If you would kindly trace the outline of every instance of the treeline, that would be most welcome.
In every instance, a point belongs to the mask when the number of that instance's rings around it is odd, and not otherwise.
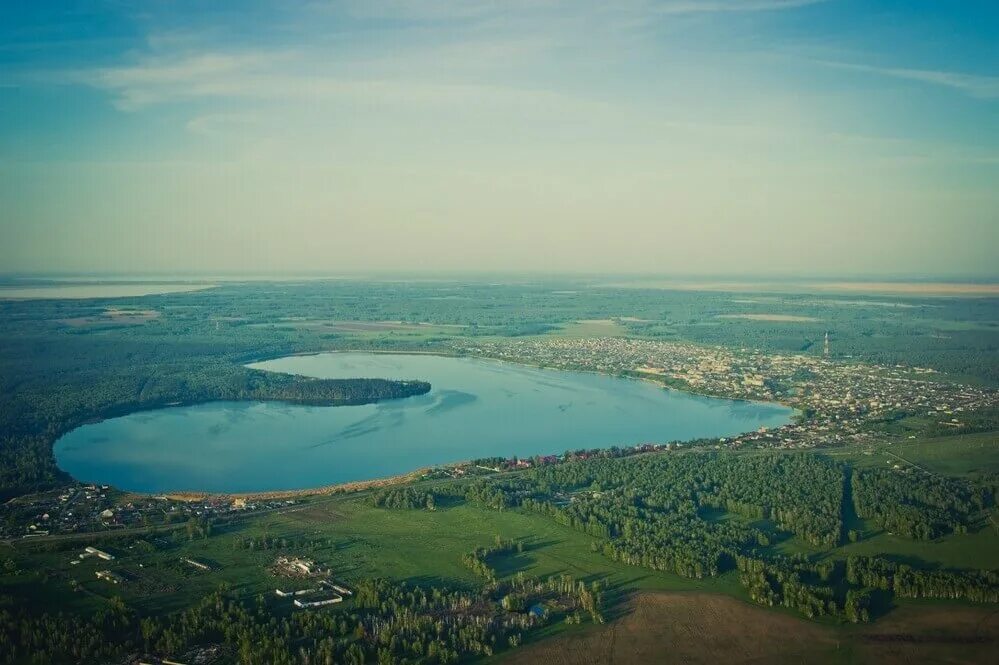
[[[958,480],[936,476],[913,470],[863,469],[854,472],[852,479],[853,504],[858,515],[873,522],[881,528],[906,537],[923,540],[933,539],[952,532],[966,532],[970,521],[993,502],[991,493],[982,487],[976,487]]]
[[[911,598],[926,598],[959,599],[975,602],[990,603],[999,602],[999,572],[989,570],[975,571],[953,570],[924,570],[878,557],[850,556],[847,561],[847,580],[853,584],[889,591],[900,597]]]
[[[352,603],[327,610],[273,613],[262,595],[253,602],[240,601],[225,587],[182,611],[160,617],[141,617],[115,596],[104,608],[88,617],[62,614],[33,614],[8,599],[0,613],[0,663],[86,663],[119,661],[139,655],[175,659],[197,646],[222,644],[240,665],[312,665],[316,663],[410,663],[449,664],[472,658],[487,657],[520,644],[525,634],[559,616],[572,623],[579,622],[581,612],[589,613],[593,620],[601,623],[602,587],[599,582],[587,584],[564,575],[541,579],[519,575],[490,589],[461,591],[442,587],[417,587],[378,579],[358,581]]]
[[[838,604],[832,584],[837,576],[837,566],[831,562],[815,565],[806,562],[783,559],[766,559],[738,556],[736,560],[740,581],[754,602],[771,607],[780,606],[796,610],[810,618],[828,615],[836,616],[844,613],[844,607]],[[868,620],[870,616],[863,618],[854,610],[855,621]]]
[[[253,371],[247,378],[245,385],[231,397],[222,397],[218,399],[261,400],[273,400],[312,405],[327,405],[360,404],[425,394],[431,390],[431,384],[416,380],[398,381],[382,379],[317,379],[277,373]]]
[[[427,490],[419,490],[409,486],[405,487],[378,491],[369,496],[369,502],[372,506],[393,509],[418,509],[435,510],[439,498],[434,492]]]
[[[251,536],[238,536],[232,539],[233,549],[244,549],[254,551],[262,551],[285,550],[293,549],[297,551],[306,550],[312,551],[333,546],[333,539],[312,539],[297,537],[262,535],[257,537]]]
[[[487,559],[493,556],[523,551],[523,542],[504,539],[497,535],[493,546],[477,548],[471,552],[462,555],[461,560],[463,564],[478,576],[484,578],[487,583],[495,585],[497,581],[497,576],[495,571],[488,563]]]

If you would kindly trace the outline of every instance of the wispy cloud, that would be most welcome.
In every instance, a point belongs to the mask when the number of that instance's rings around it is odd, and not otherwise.
[[[556,91],[510,84],[455,80],[418,79],[401,75],[399,71],[381,76],[351,72],[350,63],[342,63],[335,69],[315,67],[313,54],[262,50],[235,54],[208,53],[186,56],[167,56],[147,58],[133,65],[68,73],[65,80],[90,86],[110,93],[116,107],[123,111],[135,112],[155,105],[202,99],[254,100],[267,102],[340,101],[383,105],[398,108],[402,105],[426,107],[445,107],[456,110],[470,107],[483,108],[566,109],[587,106],[594,109],[602,107],[601,102],[579,99]],[[195,131],[203,127],[196,123],[190,130]]]
[[[947,71],[904,68],[892,68],[831,61],[816,61],[820,64],[840,69],[855,71],[951,88],[978,99],[999,99],[999,77],[978,75]]]
[[[257,52],[223,53],[208,52],[190,55],[146,57],[133,64],[69,72],[65,77],[71,82],[82,83],[108,92],[114,96],[114,103],[120,110],[133,111],[155,104],[185,99],[222,94],[228,86],[234,93],[238,91],[238,82],[253,74],[262,75],[271,70],[275,62],[287,59],[288,54],[261,51]]]
[[[533,76],[541,68],[550,71],[568,53],[577,53],[577,63],[598,52],[601,66],[646,47],[653,36],[640,28],[686,14],[780,11],[817,4],[827,0],[626,0],[610,5],[588,0],[473,0],[457,3],[446,0],[348,0],[344,2],[317,3],[313,6],[364,19],[389,19],[360,42],[329,40],[316,25],[337,25],[329,16],[317,18],[315,25],[298,23],[287,33],[297,38],[260,46],[194,28],[152,31],[147,37],[144,51],[124,53],[122,64],[51,74],[48,78],[90,86],[107,92],[119,110],[130,112],[166,103],[203,98],[275,99],[350,96],[393,102],[467,103],[474,98],[505,103],[550,103],[559,95],[556,77],[540,82]],[[427,25],[462,21],[460,32],[451,26]],[[568,63],[558,68],[572,70],[574,64]]]

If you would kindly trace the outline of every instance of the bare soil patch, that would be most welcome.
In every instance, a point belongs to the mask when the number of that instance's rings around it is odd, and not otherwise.
[[[160,312],[156,310],[145,310],[109,308],[99,315],[60,319],[59,321],[65,325],[76,328],[141,325],[160,317]]]
[[[260,323],[251,324],[252,327],[280,327],[321,330],[349,333],[369,333],[401,331],[406,332],[426,332],[441,329],[463,329],[465,325],[451,324],[434,324],[422,322],[382,321],[336,321],[316,319],[292,318],[286,318],[276,322]]]
[[[915,663],[935,663],[972,664],[999,663],[999,609],[992,607],[908,606],[899,608],[873,624],[862,628],[855,637],[856,650],[862,662],[905,665]]]
[[[606,625],[573,634],[543,640],[510,652],[504,664],[551,663],[557,665],[663,664],[770,663],[857,663],[875,665],[911,665],[915,663],[999,664],[999,608],[952,605],[903,606],[869,626],[835,626],[809,621],[722,595],[703,593],[641,593],[633,597],[624,616]]]
[[[735,293],[755,292],[764,293],[835,293],[846,294],[918,296],[965,296],[982,297],[999,295],[999,283],[902,282],[846,282],[842,281],[816,282],[807,281],[799,282],[708,281],[664,280],[638,280],[625,282],[612,282],[598,285],[603,287],[618,288],[658,289],[688,291],[725,291]]]
[[[783,663],[818,662],[837,649],[837,640],[828,628],[779,613],[755,607],[726,596],[701,593],[643,593],[634,597],[625,616],[609,624],[584,633],[542,641],[512,652],[509,663],[549,663],[564,665],[683,663],[713,665],[720,663]]]
[[[992,296],[999,295],[999,284],[992,283],[902,282],[837,282],[821,285],[824,290],[865,293],[884,293],[908,295],[958,296]]]

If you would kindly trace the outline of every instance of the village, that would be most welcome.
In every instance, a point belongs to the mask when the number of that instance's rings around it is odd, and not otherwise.
[[[209,496],[193,500],[184,500],[163,496],[152,496],[124,493],[105,485],[75,483],[56,490],[23,496],[0,505],[0,539],[29,538],[96,532],[106,532],[110,535],[116,532],[173,525],[179,528],[194,520],[203,522],[219,518],[281,509],[297,503],[292,499],[273,499],[249,501],[240,497],[236,498]]]

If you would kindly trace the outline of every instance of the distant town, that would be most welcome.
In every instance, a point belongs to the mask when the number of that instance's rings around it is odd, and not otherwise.
[[[649,378],[694,393],[738,399],[780,402],[799,410],[801,417],[782,427],[751,432],[719,441],[729,448],[750,444],[763,447],[806,448],[831,445],[867,443],[875,437],[871,424],[880,420],[913,417],[925,418],[937,426],[958,431],[967,426],[966,415],[999,406],[999,391],[937,379],[935,370],[917,367],[872,365],[804,355],[785,355],[671,342],[613,338],[581,339],[549,337],[506,341],[458,340],[451,347],[458,353],[566,370],[579,370]]]

